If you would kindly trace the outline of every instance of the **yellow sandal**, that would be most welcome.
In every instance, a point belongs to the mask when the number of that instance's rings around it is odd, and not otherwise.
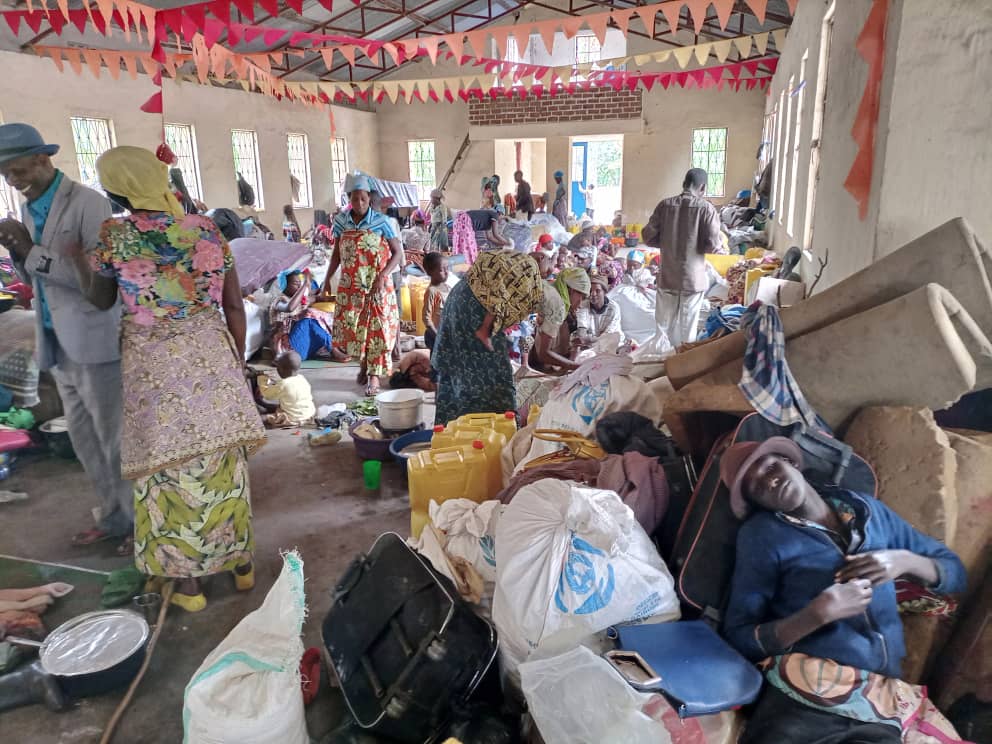
[[[205,609],[207,605],[207,600],[202,592],[196,595],[190,595],[178,593],[173,593],[170,602],[188,612],[193,613],[199,612]]]
[[[244,574],[239,574],[236,570],[232,571],[234,578],[237,591],[248,591],[254,588],[255,584],[255,575],[254,566],[252,565],[249,571]]]

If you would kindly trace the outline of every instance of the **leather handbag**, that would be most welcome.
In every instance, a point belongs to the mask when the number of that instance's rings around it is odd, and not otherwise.
[[[610,636],[616,635],[618,649],[603,655],[636,690],[661,692],[682,718],[708,715],[750,704],[757,698],[764,680],[758,669],[734,649],[704,621],[683,621],[679,622],[622,626],[610,629]]]

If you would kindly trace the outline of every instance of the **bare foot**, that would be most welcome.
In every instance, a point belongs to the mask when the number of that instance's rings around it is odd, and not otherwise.
[[[484,330],[480,329],[475,332],[475,335],[484,346],[490,351],[495,351],[492,343],[491,338]]]
[[[380,391],[380,380],[378,375],[370,375],[368,378],[368,384],[366,390],[367,397],[375,397]]]

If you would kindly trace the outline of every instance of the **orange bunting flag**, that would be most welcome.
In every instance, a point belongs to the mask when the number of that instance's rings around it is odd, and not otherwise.
[[[530,43],[531,27],[527,25],[522,24],[517,26],[512,27],[512,35],[516,42],[518,54],[522,56],[526,54],[527,49]]]
[[[553,54],[555,39],[558,27],[558,22],[554,19],[539,22],[535,25],[542,40],[549,56]]]
[[[601,46],[605,44],[606,31],[609,20],[609,16],[604,14],[596,14],[586,17],[586,23],[589,28],[594,34],[599,41]]]
[[[94,77],[99,79],[102,66],[102,59],[98,50],[88,49],[83,49],[81,52],[82,56]]]
[[[635,12],[640,18],[645,28],[646,33],[653,38],[655,31],[657,7],[653,6],[647,6],[645,7],[639,7],[635,8]]]
[[[767,0],[744,0],[751,9],[755,17],[760,25],[764,25],[767,6]]]
[[[678,31],[680,20],[680,15],[682,2],[666,2],[661,4],[661,10],[665,17],[671,33]]]
[[[122,53],[122,58],[128,73],[132,80],[136,80],[138,76],[137,61],[137,55],[132,52],[130,53]]]
[[[442,37],[449,49],[454,56],[456,64],[460,64],[464,49],[464,35],[461,33],[454,33]]]
[[[465,34],[466,38],[472,49],[476,59],[480,60],[486,56],[485,43],[488,37],[488,32],[484,30],[480,31],[475,31]]]
[[[709,0],[686,0],[686,4],[689,9],[689,14],[693,22],[696,35],[701,34],[703,26],[706,19],[707,11],[709,4]]]
[[[711,0],[716,11],[721,30],[726,30],[729,23],[732,11],[736,0]]]
[[[121,72],[120,65],[121,57],[120,53],[107,51],[103,51],[101,55],[104,62],[110,75],[113,80],[118,80]]]
[[[350,45],[335,47],[341,55],[351,66],[355,66],[355,47]]]
[[[422,38],[419,43],[424,49],[433,64],[437,64],[438,48],[442,38],[438,36],[428,36]]]
[[[53,48],[39,48],[40,51],[48,53],[60,73],[64,71],[62,55],[61,51]]]
[[[506,26],[489,27],[488,31],[494,42],[496,47],[496,54],[497,58],[502,59],[506,57],[507,51],[507,40],[510,29]]]
[[[79,50],[75,49],[63,49],[62,53],[66,59],[74,73],[78,76],[81,75],[82,70]]]
[[[624,36],[627,35],[630,19],[634,12],[634,8],[630,8],[623,10],[616,10],[611,13],[611,17],[617,27]]]
[[[570,16],[558,21],[565,38],[571,40],[577,35],[582,25],[586,22],[586,18],[580,16],[574,17]]]

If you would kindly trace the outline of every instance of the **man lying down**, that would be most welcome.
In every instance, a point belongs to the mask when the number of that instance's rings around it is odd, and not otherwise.
[[[742,442],[729,447],[720,462],[721,477],[730,490],[731,506],[738,517],[746,520],[738,533],[735,569],[723,634],[746,658],[763,663],[767,683],[741,740],[742,744],[780,744],[787,741],[807,744],[900,743],[903,725],[923,704],[923,690],[898,680],[905,651],[902,625],[898,612],[894,580],[904,576],[941,595],[963,591],[967,579],[959,557],[938,541],[922,534],[872,496],[835,488],[815,490],[802,476],[802,450],[788,438],[775,437],[763,442]],[[953,733],[953,729],[929,703],[924,706],[929,724]]]

